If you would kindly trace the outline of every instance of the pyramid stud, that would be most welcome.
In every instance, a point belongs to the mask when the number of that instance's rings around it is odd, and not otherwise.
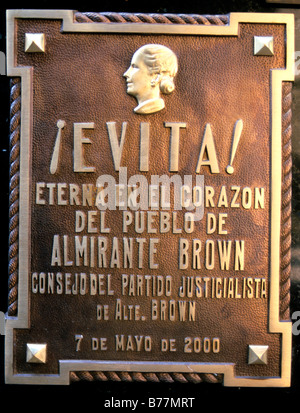
[[[27,348],[26,361],[29,363],[42,363],[42,364],[46,363],[46,354],[47,344],[43,344],[27,343]]]
[[[44,33],[26,33],[25,36],[25,52],[30,53],[38,52],[41,53],[45,52],[45,37]]]
[[[267,355],[269,346],[265,345],[249,345],[248,352],[248,364],[259,364],[266,365],[267,363]]]
[[[273,56],[274,54],[274,46],[273,37],[271,36],[254,36],[254,55],[257,56]]]

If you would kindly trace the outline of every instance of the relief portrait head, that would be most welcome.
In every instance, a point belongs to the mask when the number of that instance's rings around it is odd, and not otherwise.
[[[174,79],[178,70],[178,64],[176,55],[172,50],[165,46],[157,44],[147,44],[138,49],[133,55],[130,66],[123,76],[125,77],[127,85],[127,93],[135,97],[139,105],[134,110],[135,113],[142,114],[151,114],[161,110],[166,106],[161,94],[169,94],[173,92],[175,88]]]

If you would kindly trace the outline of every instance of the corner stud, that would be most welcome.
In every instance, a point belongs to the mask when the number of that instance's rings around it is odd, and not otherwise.
[[[272,36],[254,36],[254,55],[257,56],[273,56],[274,54],[274,41]]]
[[[47,344],[43,344],[27,343],[27,347],[26,360],[29,363],[40,363],[45,364],[46,362],[46,356]]]
[[[44,33],[26,33],[25,36],[25,52],[30,53],[38,52],[39,53],[44,53],[45,51],[45,37]]]
[[[248,364],[258,364],[267,365],[267,355],[269,346],[267,345],[249,345],[248,350]]]

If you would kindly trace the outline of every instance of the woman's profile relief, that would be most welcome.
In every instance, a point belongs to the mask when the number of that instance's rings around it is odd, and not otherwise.
[[[177,73],[178,69],[177,57],[172,50],[165,46],[157,44],[147,44],[138,49],[133,55],[130,66],[123,76],[125,77],[127,85],[127,93],[135,97],[139,105],[134,110],[135,113],[142,114],[149,114],[157,112],[161,110],[166,106],[161,94],[171,94],[175,88],[174,79]]]

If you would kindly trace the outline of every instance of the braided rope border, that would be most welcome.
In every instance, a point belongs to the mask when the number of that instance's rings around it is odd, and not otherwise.
[[[88,372],[86,371],[70,372],[70,382],[87,381],[105,381],[130,382],[147,382],[160,383],[158,382],[171,383],[177,382],[184,383],[193,383],[195,384],[204,382],[209,383],[222,383],[223,375],[212,374],[180,373],[171,373],[165,372],[161,373],[157,373],[123,372],[116,372],[94,371]]]
[[[19,204],[20,131],[21,113],[21,78],[13,78],[11,82],[10,105],[10,177],[9,193],[9,273],[8,316],[17,316],[18,282],[18,246]],[[289,320],[291,257],[291,184],[292,180],[291,133],[292,82],[283,82],[282,89],[282,200],[281,223],[281,269],[280,292],[280,319]],[[107,380],[130,382],[164,382],[171,383],[175,381],[183,383],[199,383],[203,382],[216,383],[221,383],[224,375],[185,373],[143,373],[121,372],[88,372],[70,372],[70,380],[74,382],[82,380],[89,381],[109,381]],[[223,25],[228,24],[229,20],[228,16],[214,16],[159,14],[145,14],[139,13],[135,14],[123,13],[84,13],[76,12],[74,17],[77,22],[120,22],[194,24],[210,24]]]
[[[229,23],[229,19],[228,15],[208,15],[186,14],[160,14],[152,13],[154,14],[134,13],[119,13],[111,12],[101,13],[87,12],[83,13],[79,12],[75,12],[75,21],[79,23],[95,22],[102,23],[107,23],[111,22],[118,23],[144,23],[177,24],[191,24],[214,25],[225,25]]]
[[[280,318],[287,321],[290,317],[290,287],[291,265],[291,218],[292,206],[291,202],[292,198],[292,143],[291,139],[292,133],[291,121],[292,117],[292,82],[283,82],[282,87],[282,190],[281,213],[281,252],[280,275]]]
[[[18,239],[19,231],[18,227],[19,223],[19,200],[20,152],[20,133],[21,111],[21,82],[20,78],[11,78],[10,103],[10,166],[9,201],[9,256],[8,305],[8,316],[17,316],[18,283]]]

